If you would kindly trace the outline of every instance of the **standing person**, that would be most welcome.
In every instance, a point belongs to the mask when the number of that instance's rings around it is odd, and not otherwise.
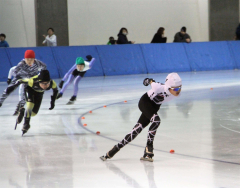
[[[164,37],[164,35],[165,29],[162,27],[160,27],[157,32],[154,36],[151,42],[152,43],[166,43],[167,39],[167,37]]]
[[[58,93],[58,89],[56,84],[54,80],[51,80],[50,75],[48,70],[42,70],[39,74],[29,79],[21,79],[16,82],[14,86],[13,84],[11,87],[15,87],[19,85],[24,83],[28,85],[26,87],[25,89],[27,101],[27,104],[26,113],[24,108],[22,108],[19,115],[17,119],[16,125],[20,124],[23,118],[24,117],[24,122],[22,130],[22,135],[23,135],[29,130],[30,126],[30,118],[33,116],[37,115],[38,111],[39,111],[44,93],[44,91],[52,89],[53,90],[53,94],[51,97],[50,107],[49,110],[52,110],[55,106],[55,101]],[[15,125],[15,128],[16,130],[16,126]],[[25,111],[25,117],[24,115]]]
[[[24,96],[24,84],[21,84],[19,87],[19,102],[13,115],[16,116],[14,115],[18,115],[20,108],[21,101],[25,99]],[[14,74],[15,68],[18,66],[13,66],[15,67],[12,67],[9,71],[7,83],[9,85],[11,82],[12,81],[12,77],[15,77],[15,72]]]
[[[0,35],[0,47],[9,47],[9,45],[7,41],[5,41],[6,37],[6,35],[2,33]]]
[[[186,29],[187,31],[186,27],[182,27],[180,31],[181,32],[177,32],[174,37],[174,41],[172,42],[183,42],[190,43],[192,41],[189,35],[189,34],[186,33]]]
[[[42,36],[46,39],[43,41],[43,44],[47,43],[47,46],[57,46],[57,38],[55,34],[54,33],[54,29],[52,28],[50,28],[47,30],[48,34],[47,36],[45,35]]]
[[[142,113],[137,123],[133,128],[131,132],[127,134],[123,140],[116,145],[108,152],[107,152],[105,156],[99,157],[104,161],[111,158],[122,148],[136,137],[150,122],[152,123],[149,129],[147,139],[147,143],[144,152],[144,154],[141,160],[153,161],[152,157],[154,156],[153,151],[153,143],[156,132],[159,126],[161,121],[159,116],[157,113],[162,103],[167,102],[173,99],[179,95],[181,91],[182,83],[181,79],[177,73],[170,73],[166,78],[165,85],[160,83],[156,83],[154,79],[148,78],[144,79],[143,84],[146,86],[151,85],[152,89],[143,95],[140,100],[138,105],[140,110]]]
[[[118,37],[117,44],[133,44],[136,42],[134,41],[128,41],[127,37],[128,33],[128,30],[125,28],[121,28],[118,34]]]
[[[59,84],[59,88],[62,88],[57,98],[63,97],[62,96],[63,94],[67,88],[72,82],[74,79],[74,89],[73,96],[72,96],[67,104],[68,105],[73,104],[77,97],[78,89],[78,84],[82,77],[85,75],[86,71],[92,68],[95,61],[95,60],[96,59],[91,57],[93,56],[90,55],[86,56],[87,60],[88,61],[83,61],[85,60],[81,57],[77,57],[76,61],[73,67],[66,73],[64,77]],[[68,79],[66,83],[64,84],[67,78]]]
[[[17,85],[16,84],[17,80],[20,79],[26,78],[30,78],[36,75],[42,70],[46,69],[46,65],[42,62],[39,60],[35,59],[35,54],[33,50],[26,50],[25,53],[24,58],[16,67],[14,71],[15,76],[14,78],[9,85],[3,92],[2,96],[0,98],[0,107],[1,107],[6,98],[19,86]],[[18,108],[22,108],[25,104],[25,96],[20,102],[20,107]],[[24,87],[25,89],[25,85],[24,83]],[[15,87],[12,87],[13,86]]]

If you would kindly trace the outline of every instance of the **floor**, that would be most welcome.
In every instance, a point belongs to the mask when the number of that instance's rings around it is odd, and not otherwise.
[[[51,91],[46,91],[39,114],[31,119],[31,127],[28,133],[21,137],[22,124],[14,130],[16,116],[12,116],[18,101],[18,95],[17,90],[8,98],[0,109],[1,132],[0,137],[0,187],[33,188],[93,188],[119,188],[137,187],[148,188],[194,188],[240,188],[240,70],[231,71],[193,72],[179,73],[183,81],[183,86],[181,96],[174,100],[161,106],[159,113],[161,118],[161,123],[154,141],[154,162],[140,161],[146,144],[147,134],[147,128],[141,132],[133,142],[120,150],[113,158],[107,161],[102,161],[98,158],[103,155],[122,139],[133,127],[136,123],[140,114],[138,107],[138,101],[143,94],[150,89],[150,86],[144,87],[142,83],[143,79],[147,77],[153,78],[159,82],[164,82],[167,73],[158,74],[102,77],[85,77],[79,84],[79,95],[74,105],[66,105],[72,94],[72,85],[67,89],[62,98],[57,101],[54,110],[49,111]],[[0,87],[1,93],[8,84],[1,82]],[[169,153],[172,149],[175,153]],[[96,134],[97,130],[101,134]]]

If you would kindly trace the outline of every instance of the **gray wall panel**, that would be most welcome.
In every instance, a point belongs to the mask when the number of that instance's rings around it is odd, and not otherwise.
[[[210,27],[209,25],[210,35],[210,41],[212,41],[233,40],[235,33],[236,27],[238,26],[239,20],[239,0],[209,0],[209,21]]]
[[[54,28],[55,33],[57,37],[57,45],[60,46],[67,46],[69,45],[68,24],[68,13],[67,0],[35,0],[36,18],[36,34],[37,46],[43,46],[42,43],[44,39],[43,34],[47,34],[47,29],[50,27]]]

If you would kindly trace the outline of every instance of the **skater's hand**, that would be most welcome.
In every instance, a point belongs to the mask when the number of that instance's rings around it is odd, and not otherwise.
[[[63,86],[64,81],[62,79],[61,82],[59,84],[59,88],[62,88]]]
[[[50,110],[54,109],[55,105],[55,100],[53,96],[51,96],[51,100],[50,105],[51,105],[49,109]]]
[[[92,56],[91,55],[87,55],[86,57],[87,61],[91,61],[92,60]]]
[[[0,108],[2,105],[2,103],[0,103]]]
[[[147,86],[153,82],[155,82],[155,80],[151,78],[145,78],[143,82],[143,85],[146,86]]]
[[[8,86],[11,82],[11,79],[8,79],[7,82]]]

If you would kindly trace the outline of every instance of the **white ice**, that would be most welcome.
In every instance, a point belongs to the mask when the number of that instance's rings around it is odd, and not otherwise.
[[[146,144],[148,127],[130,144],[121,149],[112,159],[104,162],[98,158],[103,155],[122,139],[135,125],[140,115],[138,107],[138,100],[150,87],[143,87],[142,80],[147,77],[153,78],[159,82],[164,82],[167,73],[146,75],[117,76],[105,77],[86,77],[80,81],[78,98],[74,105],[66,105],[73,92],[71,85],[61,99],[57,101],[54,110],[49,111],[51,91],[45,93],[42,105],[38,115],[31,118],[31,127],[26,135],[21,136],[22,123],[14,130],[16,116],[12,116],[18,101],[17,91],[10,95],[0,109],[1,132],[0,137],[0,187],[6,188],[10,187],[23,188],[73,188],[96,188],[100,187],[107,188],[126,188],[130,187],[157,188],[240,188],[240,70],[229,71],[196,72],[179,73],[183,81],[181,96],[167,104],[162,105],[160,110],[161,124],[155,137],[154,146],[154,162],[139,161]],[[1,92],[6,88],[7,84],[2,82],[0,86]],[[171,149],[175,150],[174,154],[168,153]],[[100,130],[100,135],[95,134]]]

